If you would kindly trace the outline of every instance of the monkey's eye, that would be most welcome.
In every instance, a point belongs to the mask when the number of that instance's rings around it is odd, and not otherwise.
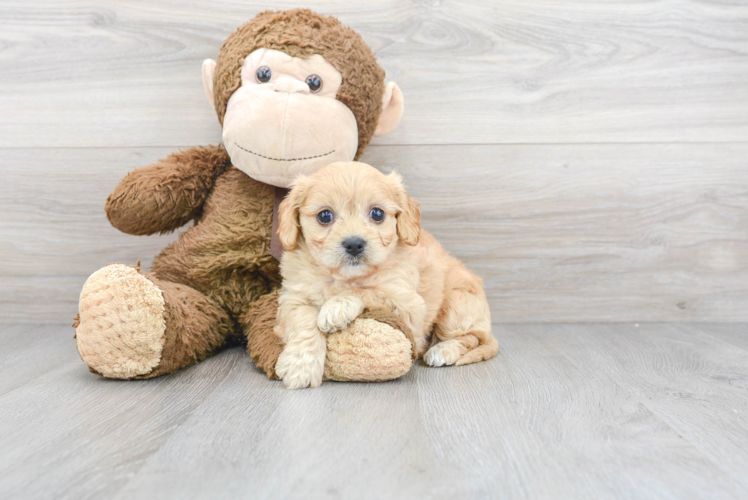
[[[370,211],[370,217],[374,222],[381,223],[385,218],[385,212],[379,208],[374,207]]]
[[[309,87],[311,92],[316,93],[321,89],[322,85],[322,80],[317,74],[312,74],[307,77],[305,81]]]
[[[266,83],[270,81],[272,77],[272,72],[269,67],[263,66],[257,69],[256,75],[257,81],[261,83]]]
[[[317,219],[319,223],[323,225],[327,225],[331,223],[334,219],[334,217],[333,213],[329,210],[323,210],[317,214]]]

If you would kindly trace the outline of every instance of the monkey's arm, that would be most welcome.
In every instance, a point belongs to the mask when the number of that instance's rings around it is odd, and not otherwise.
[[[145,167],[133,171],[126,175],[107,199],[105,209],[108,219],[114,227],[128,234],[141,235],[170,232],[182,226],[200,214],[203,205],[214,184],[215,179],[231,167],[231,160],[222,145],[190,148],[170,155],[164,159]]]

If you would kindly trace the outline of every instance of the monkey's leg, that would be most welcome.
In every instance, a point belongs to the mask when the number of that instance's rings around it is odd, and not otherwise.
[[[380,381],[396,379],[408,372],[413,362],[413,343],[403,331],[395,317],[382,311],[366,311],[345,329],[327,335],[327,356],[325,366],[325,379],[340,381]],[[282,339],[275,335],[273,330],[276,324],[277,301],[280,290],[276,290],[254,302],[246,310],[241,319],[242,327],[247,338],[248,351],[258,368],[262,369],[270,378],[278,378],[275,372],[275,364],[284,347]]]
[[[270,293],[261,297],[247,306],[240,319],[241,326],[247,339],[247,352],[257,367],[266,373],[269,378],[279,379],[275,371],[275,364],[284,347],[282,339],[274,334],[274,329],[276,322],[276,314],[278,307],[278,297],[280,293],[280,287]]]
[[[104,267],[90,276],[82,288],[79,306],[79,320],[76,326],[77,347],[82,358],[92,371],[105,377],[122,379],[149,378],[169,373],[210,356],[230,341],[234,335],[233,325],[228,315],[215,301],[190,287],[160,279],[132,267],[119,264],[113,264]]]

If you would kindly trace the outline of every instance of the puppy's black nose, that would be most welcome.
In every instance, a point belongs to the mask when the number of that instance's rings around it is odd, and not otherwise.
[[[366,243],[364,239],[359,237],[350,237],[345,239],[342,244],[348,254],[355,257],[362,253],[366,247]]]

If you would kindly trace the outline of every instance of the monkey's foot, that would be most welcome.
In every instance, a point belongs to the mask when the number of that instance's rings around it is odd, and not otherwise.
[[[373,317],[360,317],[343,330],[327,335],[327,357],[325,367],[325,378],[329,380],[344,381],[366,381],[370,382],[392,380],[400,377],[409,371],[413,361],[413,344],[402,331]]]
[[[93,273],[84,284],[79,300],[79,323],[76,329],[77,347],[82,359],[92,370],[108,378],[126,379],[149,373],[159,364],[165,340],[165,303],[161,290],[133,267],[113,263]]]

